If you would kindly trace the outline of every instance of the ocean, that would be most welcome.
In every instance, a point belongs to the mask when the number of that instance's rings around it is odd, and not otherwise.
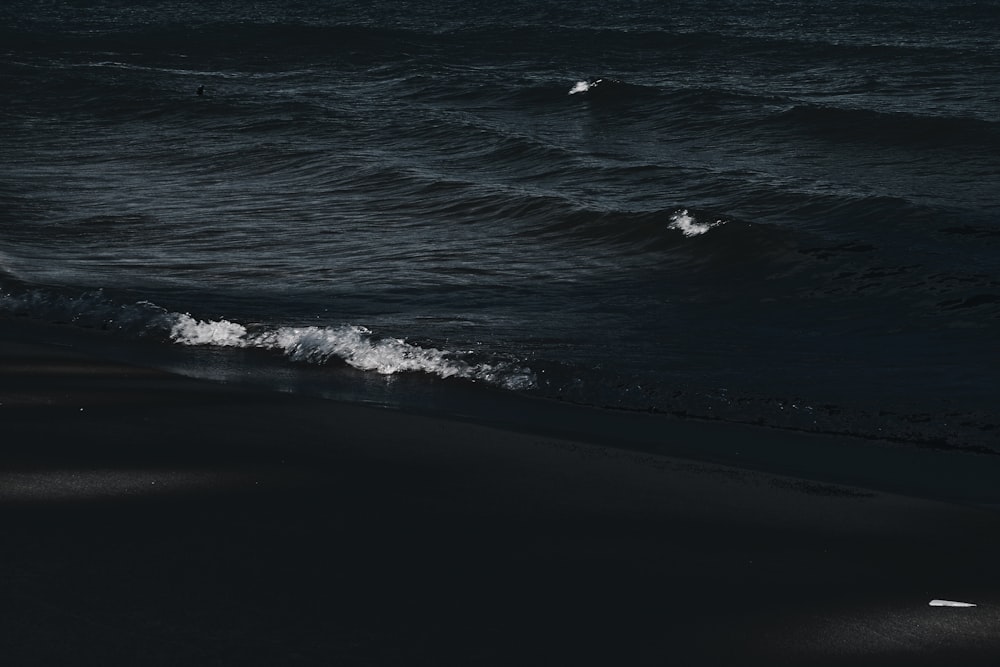
[[[340,399],[448,412],[450,396],[478,396],[482,406],[507,396],[559,404],[847,435],[898,445],[1000,453],[1000,59],[1000,1],[619,0],[462,1],[222,0],[47,1],[6,0],[0,10],[0,317],[55,323],[131,358],[200,376]]]

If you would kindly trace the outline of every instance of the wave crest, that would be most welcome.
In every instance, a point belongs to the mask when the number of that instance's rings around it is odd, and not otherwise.
[[[109,298],[101,290],[73,295],[38,289],[17,292],[0,289],[0,313],[44,319],[86,328],[110,330],[139,337],[164,337],[172,343],[187,346],[206,346],[277,351],[293,362],[325,364],[335,359],[355,369],[387,375],[409,372],[484,382],[510,390],[528,390],[536,387],[536,377],[532,370],[516,361],[494,358],[483,359],[471,351],[452,351],[417,345],[400,338],[381,337],[365,327],[347,324],[333,327],[286,327],[250,326],[226,319],[201,320],[188,313],[171,312],[149,301],[124,304]]]
[[[351,325],[332,328],[310,327],[300,328],[286,327],[252,336],[250,342],[253,346],[281,350],[290,360],[314,363],[325,363],[332,358],[337,358],[355,368],[387,375],[410,371],[431,373],[443,377],[467,377],[475,375],[474,369],[462,361],[450,359],[448,353],[435,348],[423,348],[396,338],[378,338],[366,327]]]
[[[461,354],[430,347],[422,347],[398,338],[381,338],[365,327],[354,325],[335,327],[283,327],[251,333],[244,325],[226,320],[200,321],[187,314],[180,314],[170,331],[171,340],[184,345],[209,345],[227,347],[254,348],[279,351],[291,361],[324,365],[334,358],[356,369],[388,375],[404,372],[426,373],[443,378],[455,377],[487,382],[511,389],[527,389],[535,386],[535,377],[531,370],[506,363],[469,363],[461,358]]]
[[[722,219],[717,219],[712,222],[704,222],[700,221],[686,209],[682,209],[671,215],[668,228],[679,231],[686,237],[692,237],[699,236],[708,232],[713,228],[726,224],[726,221]]]
[[[201,345],[212,345],[226,347],[246,347],[247,330],[243,325],[225,320],[213,321],[205,321],[197,320],[188,314],[175,314],[176,320],[170,329],[170,339],[181,344],[194,346]]]

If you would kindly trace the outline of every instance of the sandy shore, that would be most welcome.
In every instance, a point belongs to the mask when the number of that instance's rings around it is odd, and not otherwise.
[[[694,460],[668,457],[479,424],[214,384],[94,358],[71,348],[3,338],[0,328],[0,654],[5,665],[989,665],[1000,664],[1000,516],[996,512]],[[688,425],[665,438],[720,438],[712,425]],[[937,598],[973,602],[973,608],[930,607]]]

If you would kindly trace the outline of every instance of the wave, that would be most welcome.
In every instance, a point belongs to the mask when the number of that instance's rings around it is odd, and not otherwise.
[[[891,106],[879,97],[863,96],[860,103],[854,85],[876,90],[878,85],[869,81],[842,80],[838,83],[842,88],[834,90],[827,87],[818,95],[801,90],[798,97],[777,90],[757,89],[748,84],[729,87],[715,85],[637,84],[606,76],[601,78],[577,80],[564,91],[564,95],[589,102],[594,109],[612,109],[615,123],[639,120],[644,127],[678,136],[678,132],[703,134],[710,131],[716,140],[731,136],[744,138],[748,131],[766,130],[765,145],[772,145],[775,139],[785,142],[795,133],[841,140],[896,146],[911,149],[971,147],[991,151],[1000,150],[1000,124],[971,108],[961,111],[942,96],[940,105],[926,104],[922,111],[904,110],[902,101]],[[841,95],[852,101],[842,105],[804,101],[808,99],[836,98]]]
[[[931,58],[936,62],[966,61],[977,53],[977,34],[990,38],[989,25],[995,25],[995,13],[985,8],[973,19],[954,8],[942,7],[933,14],[920,13],[925,25],[930,17],[943,21],[943,31],[913,25],[911,17],[895,8],[803,9],[792,5],[772,14],[787,21],[742,14],[742,3],[717,10],[728,15],[725,20],[696,4],[660,13],[628,3],[573,6],[504,5],[502,10],[464,3],[413,4],[346,7],[341,3],[263,3],[248,12],[235,3],[148,3],[125,14],[109,6],[86,9],[66,6],[59,12],[41,11],[24,0],[11,0],[8,21],[0,22],[0,42],[14,49],[42,51],[85,48],[113,53],[128,53],[151,59],[178,54],[199,61],[240,57],[262,69],[269,69],[268,58],[253,58],[260,53],[281,53],[285,59],[315,59],[342,58],[359,63],[383,62],[400,56],[469,62],[526,55],[558,62],[599,62],[614,58],[631,61],[637,53],[656,53],[695,59],[711,58],[723,52],[728,60],[749,56],[791,60],[835,59],[884,63],[887,59],[910,61]],[[809,24],[843,28],[808,31]]]
[[[700,236],[707,233],[712,229],[728,223],[726,220],[719,218],[713,221],[698,221],[687,209],[683,209],[674,213],[670,218],[668,228],[678,230],[686,237],[691,237]]]
[[[603,210],[569,206],[559,214],[539,224],[529,226],[521,231],[522,235],[554,243],[582,245],[603,255],[624,258],[646,257],[649,261],[656,261],[669,254],[674,261],[709,262],[717,263],[720,270],[725,271],[734,257],[749,260],[777,259],[786,254],[791,246],[780,230],[748,222],[707,210],[689,207],[650,211]]]
[[[252,331],[242,324],[225,320],[198,320],[186,313],[171,313],[170,339],[177,343],[190,346],[207,345],[222,347],[252,348],[279,351],[292,361],[326,365],[333,358],[359,370],[376,372],[382,375],[391,375],[404,372],[419,372],[446,378],[454,377],[488,382],[512,390],[532,388],[535,384],[534,374],[527,368],[512,368],[510,364],[471,363],[462,359],[462,354],[410,344],[403,339],[378,337],[364,326],[348,325],[337,327],[279,327]]]
[[[909,148],[970,146],[995,152],[1000,150],[1000,124],[984,119],[921,115],[917,113],[895,112],[861,108],[848,108],[810,104],[797,104],[771,117],[766,123],[770,125],[780,124],[782,130],[803,131],[820,134],[828,138],[868,142],[885,145],[897,145]]]
[[[596,79],[577,81],[568,92],[569,95],[584,95],[589,99],[604,99],[612,97],[619,100],[638,97],[645,92],[652,94],[658,91],[654,88],[631,84],[625,82],[619,79],[607,77],[601,77]]]
[[[671,22],[662,26],[650,25],[650,20],[635,16],[631,25],[625,16],[612,25],[603,14],[588,21],[545,23],[512,23],[508,21],[484,28],[459,25],[436,30],[441,44],[463,49],[470,54],[483,56],[510,52],[512,48],[519,51],[545,53],[558,60],[575,54],[577,62],[634,58],[636,53],[656,53],[674,57],[681,55],[687,60],[701,60],[725,52],[729,58],[752,57],[763,59],[837,60],[866,63],[881,67],[887,62],[912,62],[945,63],[954,58],[988,64],[989,60],[982,52],[982,45],[973,38],[960,40],[943,38],[936,32],[928,32],[909,40],[888,33],[868,34],[863,31],[817,32],[811,33],[800,29],[789,31],[780,25],[761,30],[746,24],[714,25],[709,21],[684,26]],[[536,50],[534,45],[545,45],[544,49]]]
[[[100,290],[76,295],[40,289],[30,289],[18,292],[0,289],[0,312],[88,328],[107,330],[137,337],[152,337],[185,346],[203,346],[276,351],[292,362],[320,365],[338,362],[358,370],[387,375],[403,373],[421,373],[442,378],[457,378],[483,382],[511,390],[526,390],[535,387],[536,379],[531,369],[511,360],[476,360],[474,352],[445,350],[410,343],[403,339],[378,335],[366,327],[347,324],[335,327],[251,325],[225,319],[199,319],[188,313],[171,312],[149,301],[122,303],[109,298]]]

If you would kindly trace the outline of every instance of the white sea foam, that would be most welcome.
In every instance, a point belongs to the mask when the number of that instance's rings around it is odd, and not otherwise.
[[[336,358],[356,369],[387,375],[405,372],[427,373],[444,378],[458,377],[485,382],[514,390],[530,389],[536,385],[536,375],[528,368],[503,360],[493,363],[471,361],[472,353],[457,352],[416,345],[399,338],[379,337],[364,326],[346,325],[335,327],[251,327],[228,319],[200,320],[187,313],[170,312],[148,301],[126,304],[116,303],[99,290],[75,296],[59,295],[43,290],[32,290],[16,294],[0,289],[0,312],[38,316],[58,321],[70,321],[81,326],[116,330],[141,336],[166,334],[172,342],[187,346],[209,346],[233,348],[253,348],[278,351],[294,362],[322,364]]]
[[[284,327],[251,332],[241,324],[227,320],[209,321],[196,320],[188,314],[176,314],[170,333],[171,340],[184,345],[204,345],[278,350],[292,361],[321,364],[335,358],[356,369],[388,375],[404,372],[426,373],[445,378],[457,377],[487,382],[511,389],[527,389],[535,386],[535,375],[528,369],[509,364],[467,363],[459,354],[434,348],[419,347],[397,338],[378,338],[366,327],[350,325],[335,327]]]
[[[966,602],[936,599],[929,601],[929,606],[936,607],[970,608],[978,606],[975,604]]]
[[[706,233],[713,228],[725,224],[725,221],[718,219],[712,222],[702,222],[698,220],[686,209],[675,212],[671,217],[668,227],[680,231],[685,237],[695,237]]]
[[[578,81],[570,90],[568,94],[576,94],[588,91],[592,85],[586,81]]]
[[[251,344],[257,347],[279,349],[289,358],[295,361],[322,363],[333,357],[337,357],[352,367],[387,375],[407,371],[428,372],[444,377],[469,377],[473,375],[471,367],[463,362],[449,359],[447,354],[435,348],[422,348],[394,338],[375,339],[367,328],[358,326],[344,326],[333,328],[308,327],[302,328],[284,327],[272,332],[265,332],[252,337]]]
[[[452,352],[414,345],[397,338],[378,338],[366,327],[346,325],[339,327],[283,327],[273,331],[266,331],[250,337],[248,342],[255,347],[280,350],[291,360],[323,364],[331,358],[337,358],[352,367],[385,375],[403,372],[422,372],[445,378],[456,377],[485,381],[512,389],[527,389],[535,385],[535,375],[528,369],[510,365],[470,364]]]
[[[247,330],[243,325],[225,320],[211,321],[204,321],[198,320],[186,314],[176,314],[176,320],[170,330],[171,339],[181,344],[188,345],[211,345],[229,347],[245,347],[247,343]]]

